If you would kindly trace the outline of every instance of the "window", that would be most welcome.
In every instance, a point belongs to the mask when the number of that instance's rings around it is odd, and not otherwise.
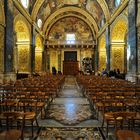
[[[29,4],[29,0],[21,0],[22,5],[26,8],[28,8]]]
[[[69,44],[74,44],[75,42],[75,34],[66,34],[66,43]]]
[[[42,20],[40,19],[38,19],[37,24],[40,29],[42,26]]]
[[[115,7],[118,7],[120,5],[121,1],[122,0],[115,0]]]

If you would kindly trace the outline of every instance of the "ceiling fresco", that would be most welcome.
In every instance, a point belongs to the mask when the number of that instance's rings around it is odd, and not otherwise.
[[[101,21],[101,20],[104,16],[103,12],[100,6],[96,0],[46,0],[40,8],[37,16],[37,19],[41,19],[44,22],[49,15],[54,12],[58,9],[62,7],[70,6],[74,6],[79,7],[84,9],[93,16],[97,23],[99,26],[99,24]]]
[[[66,34],[75,34],[75,40],[78,41],[84,40],[89,41],[93,40],[92,34],[90,29],[88,25],[85,22],[78,18],[74,17],[69,17],[61,19],[54,24],[51,29],[49,35],[49,40],[60,40],[65,41],[66,39]]]

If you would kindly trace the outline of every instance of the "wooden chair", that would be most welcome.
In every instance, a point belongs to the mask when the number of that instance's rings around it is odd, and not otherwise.
[[[19,127],[16,126],[16,128],[13,127],[14,123],[19,124],[18,121],[18,120],[17,118],[22,115],[18,112],[3,112],[1,115],[1,122],[4,121],[5,121],[6,129],[7,130],[2,131],[0,134],[0,140],[19,140],[19,139],[23,140],[23,128],[24,118],[23,120],[20,125],[20,126],[20,130],[16,129],[19,128]],[[3,119],[2,117],[3,115]]]
[[[24,128],[26,125],[26,124],[30,123],[31,124],[32,134],[32,138],[34,135],[34,122],[36,122],[37,127],[39,127],[37,119],[37,101],[33,100],[23,99],[19,101],[19,108],[18,106],[21,115],[17,118],[19,121],[25,120],[23,126],[23,130]]]

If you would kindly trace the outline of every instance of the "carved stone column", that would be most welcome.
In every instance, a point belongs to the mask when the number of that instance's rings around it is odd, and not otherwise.
[[[4,72],[3,79],[10,80],[10,79],[12,80],[16,80],[16,76],[14,66],[14,25],[13,27],[14,19],[14,7],[13,0],[5,0],[4,3],[5,20],[6,27],[5,30],[4,52]]]
[[[134,0],[130,0],[128,6],[128,40],[127,55],[127,72],[126,79],[130,81],[136,82],[137,80],[137,47],[136,43],[137,39],[136,30],[136,1]]]
[[[32,24],[31,33],[32,37],[31,41],[30,54],[30,65],[31,75],[34,71],[35,73],[35,36],[36,34],[34,26]]]

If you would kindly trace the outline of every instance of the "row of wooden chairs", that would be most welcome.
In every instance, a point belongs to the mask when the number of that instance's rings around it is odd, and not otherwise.
[[[32,138],[34,135],[34,126],[39,127],[37,119],[39,114],[41,114],[41,118],[44,118],[46,113],[45,114],[45,109],[49,104],[52,100],[54,98],[57,96],[57,93],[60,89],[64,81],[65,76],[56,76],[48,75],[48,77],[42,76],[44,77],[31,77],[13,82],[7,82],[0,84],[0,125],[1,130],[7,129],[6,133],[4,133],[6,132],[0,133],[0,138],[1,140],[1,135],[6,137],[10,135],[15,129],[10,129],[16,126],[22,128],[21,131],[18,131],[21,139],[22,139],[24,138],[23,134],[25,126],[31,126],[32,134]],[[16,131],[14,131],[15,133],[16,135]]]
[[[80,87],[83,89],[84,95],[88,97],[91,103],[96,111],[97,115],[97,118],[101,120],[102,122],[102,128],[106,127],[106,133],[108,137],[108,133],[109,127],[115,127],[114,131],[115,130],[119,127],[119,128],[128,127],[128,129],[133,129],[138,125],[140,125],[140,85],[123,80],[107,78],[108,77],[92,76],[77,76],[77,81]]]

